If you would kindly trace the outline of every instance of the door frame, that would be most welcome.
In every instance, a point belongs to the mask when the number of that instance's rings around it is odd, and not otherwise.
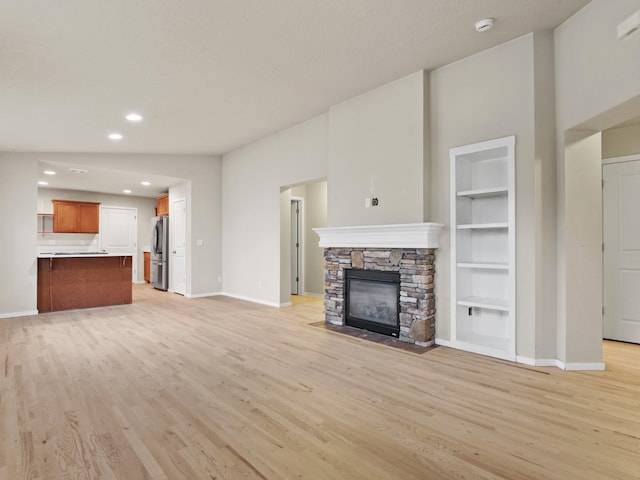
[[[170,198],[169,215],[169,250],[170,254],[169,259],[169,282],[170,292],[179,294],[184,296],[188,296],[190,286],[188,285],[189,281],[188,268],[189,243],[188,232],[188,206],[186,197]],[[185,273],[184,292],[176,291],[175,272],[175,255],[177,251],[175,244],[176,223],[175,204],[181,201],[184,202],[185,213],[184,226],[184,237],[185,241],[184,264]],[[171,220],[173,217],[174,221]]]
[[[305,223],[304,212],[304,197],[298,197],[292,196],[290,199],[290,206],[294,202],[298,202],[298,228],[299,232],[298,239],[300,246],[298,250],[298,291],[297,295],[305,295],[304,282],[304,275],[305,241],[305,231],[304,227]],[[293,249],[292,241],[290,239],[291,249]],[[291,279],[291,284],[293,283],[293,279]],[[290,220],[290,227],[291,223],[291,217]],[[291,239],[293,236],[291,233]]]

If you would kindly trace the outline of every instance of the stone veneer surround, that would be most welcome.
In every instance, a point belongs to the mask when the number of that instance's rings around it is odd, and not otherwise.
[[[344,325],[344,303],[345,299],[344,270],[352,268],[368,270],[399,272],[400,276],[399,302],[400,308],[399,316],[400,326],[399,340],[426,346],[434,345],[435,336],[434,249],[367,248],[326,248],[325,253],[325,322]]]
[[[432,346],[435,342],[435,297],[434,293],[435,279],[435,250],[439,245],[439,235],[442,225],[433,223],[321,228],[314,229],[320,236],[319,246],[324,247],[325,265],[325,319],[327,323],[344,325],[344,270],[351,268],[369,270],[400,272],[400,340],[424,346]]]

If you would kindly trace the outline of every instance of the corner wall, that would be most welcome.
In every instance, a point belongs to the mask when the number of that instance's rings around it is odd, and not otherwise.
[[[37,314],[37,239],[36,235],[37,221],[37,185],[38,163],[37,159],[19,159],[10,154],[0,153],[0,223],[2,227],[0,238],[0,297],[0,318],[23,315]]]
[[[534,35],[530,34],[520,38],[433,71],[431,75],[431,164],[432,180],[430,184],[431,195],[432,221],[450,226],[449,148],[516,134],[516,268],[517,302],[516,307],[517,355],[536,358],[535,330],[536,326],[535,281],[537,273],[534,255],[536,223],[535,208],[536,185],[534,181],[536,164],[534,58]],[[439,339],[450,340],[450,232],[444,228],[436,255],[436,334]]]
[[[580,146],[571,144],[585,135],[582,131],[598,132],[637,116],[640,101],[640,32],[618,41],[616,34],[617,25],[640,8],[639,0],[594,0],[554,31],[556,84],[557,194],[557,221],[558,337],[559,358],[569,368],[603,368],[601,351],[602,327],[601,293],[590,288],[580,293],[575,292],[573,282],[582,279],[595,279],[596,285],[602,281],[602,253],[593,248],[601,240],[602,210],[585,211],[577,200],[581,198],[602,198],[601,185],[588,175],[589,181],[585,182],[576,198],[575,180],[583,176],[582,165],[573,156],[580,153]],[[573,221],[575,216],[585,222],[600,226],[599,232]],[[576,242],[589,247],[573,251]],[[589,163],[592,157],[590,152],[586,157]],[[576,241],[577,234],[585,235]]]

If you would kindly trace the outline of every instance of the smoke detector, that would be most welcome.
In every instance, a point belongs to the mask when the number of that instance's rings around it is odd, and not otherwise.
[[[485,32],[489,30],[493,27],[494,23],[494,19],[492,18],[488,18],[477,21],[475,24],[475,28],[477,32]]]

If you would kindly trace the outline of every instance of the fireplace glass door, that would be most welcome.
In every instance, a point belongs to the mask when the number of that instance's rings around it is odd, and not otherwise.
[[[345,297],[346,301],[345,316],[345,324],[397,337],[399,333],[399,298],[400,276],[398,272],[371,271],[367,270],[347,269],[345,273]]]

